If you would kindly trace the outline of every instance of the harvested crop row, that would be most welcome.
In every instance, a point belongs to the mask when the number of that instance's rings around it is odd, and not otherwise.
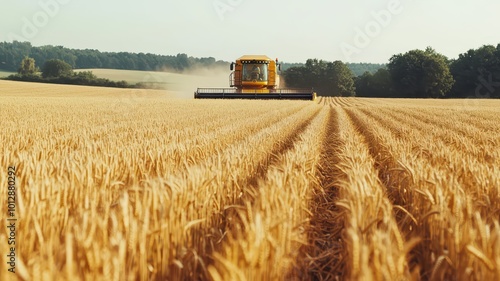
[[[385,189],[378,177],[378,172],[375,168],[375,161],[370,152],[364,138],[356,129],[346,114],[343,109],[336,109],[339,126],[339,140],[342,147],[338,154],[338,168],[340,173],[337,177],[335,185],[339,188],[339,199],[335,204],[344,209],[345,240],[344,255],[347,259],[344,277],[354,280],[396,280],[411,278],[407,261],[407,255],[414,242],[407,244],[399,231],[398,226],[392,214],[393,210],[392,204],[385,195]]]
[[[241,111],[245,108],[238,106],[233,107],[238,110],[237,114],[228,109],[229,117],[223,119],[224,111],[205,109],[199,112],[204,106],[194,107],[183,101],[170,104],[145,104],[155,115],[143,114],[147,110],[131,109],[126,118],[124,110],[111,114],[106,111],[106,107],[94,102],[77,106],[74,102],[56,105],[42,103],[38,106],[27,106],[23,114],[15,110],[2,112],[2,115],[13,114],[18,116],[20,122],[15,126],[9,126],[8,134],[28,136],[16,142],[13,138],[5,141],[10,153],[5,153],[5,162],[20,162],[23,166],[19,167],[25,177],[21,178],[20,186],[27,186],[30,178],[42,174],[49,173],[61,183],[79,181],[83,184],[108,186],[114,183],[127,186],[143,180],[145,175],[153,177],[157,174],[176,167],[177,162],[167,161],[171,154],[175,161],[180,158],[188,160],[207,147],[202,144],[205,135],[225,137],[229,130],[233,130],[240,124],[249,127],[256,128],[269,124],[268,119],[277,120],[300,109],[303,105],[296,103],[275,111],[274,115],[269,112],[272,107],[261,106],[255,114],[268,114],[268,118],[261,121],[251,116],[247,121]],[[72,109],[55,117],[44,113],[53,111],[59,106]],[[189,122],[199,125],[184,127],[182,115],[190,116],[192,114],[198,116]],[[205,127],[199,119],[220,119],[219,128],[216,121],[209,121]],[[218,142],[211,140],[210,146],[222,146]],[[244,131],[236,130],[233,134],[245,135]],[[87,177],[83,178],[76,176],[85,172]],[[173,107],[173,113],[164,108]],[[177,108],[183,109],[185,113],[177,112]],[[116,147],[124,147],[116,152]],[[74,114],[81,117],[75,119]],[[230,136],[226,139],[234,139]]]
[[[486,150],[500,145],[500,141],[496,136],[500,131],[495,132],[495,126],[489,125],[500,112],[490,116],[484,120],[472,119],[466,112],[462,111],[438,109],[429,109],[409,110],[406,108],[400,108],[385,107],[380,113],[393,116],[403,116],[409,120],[430,126],[442,133],[441,137],[451,138],[457,136],[461,138],[457,141],[467,141],[472,142],[470,147],[478,146]],[[485,130],[480,126],[485,123],[489,129]]]
[[[338,127],[339,125],[336,111],[332,110],[332,106],[328,106],[328,121],[322,142],[321,153],[316,174],[319,186],[313,192],[313,196],[309,203],[309,209],[311,213],[311,218],[309,227],[307,230],[308,240],[308,244],[304,245],[302,251],[302,262],[298,270],[303,279],[307,277],[312,280],[332,280],[339,277],[343,274],[345,263],[344,252],[341,234],[344,226],[342,219],[343,213],[339,207],[334,203],[338,198],[338,187],[335,186],[335,181],[338,174],[338,152],[342,148],[338,138]]]
[[[123,233],[129,247],[125,263],[134,265],[126,268],[117,267],[112,270],[121,276],[152,276],[156,278],[199,278],[206,275],[207,253],[213,250],[216,243],[224,236],[224,211],[226,206],[231,205],[242,196],[244,186],[257,171],[263,168],[280,140],[285,139],[306,123],[316,112],[310,108],[306,108],[298,113],[290,116],[208,158],[202,162],[187,166],[182,173],[163,178],[149,180],[145,182],[145,187],[130,189],[122,195],[120,207],[116,212],[123,213],[120,218],[128,218],[137,224],[141,222],[145,225],[136,229],[127,229],[125,220],[118,220],[118,229],[113,233]],[[93,249],[84,248],[81,252],[92,252]],[[167,249],[162,245],[170,245]],[[254,148],[258,142],[259,148]],[[143,229],[150,229],[146,233]],[[118,266],[123,264],[117,261]],[[99,247],[105,248],[106,244]]]
[[[179,163],[193,164],[199,162],[204,159],[223,150],[228,146],[258,132],[261,128],[270,126],[282,119],[299,111],[303,106],[287,107],[275,110],[271,110],[260,115],[252,116],[244,115],[240,114],[240,118],[225,126],[221,126],[212,129],[206,133],[200,134],[193,138],[169,144],[164,151],[158,151],[158,157],[165,158],[158,161],[162,166],[151,167],[152,170],[157,169],[159,173],[149,173],[147,174],[159,175],[176,174],[178,171],[183,169],[182,165],[176,165]],[[221,139],[226,141],[220,142]]]
[[[432,147],[433,140],[404,134],[396,135],[384,127],[389,125],[387,119],[381,122],[358,111],[349,111],[350,115],[360,128],[366,131],[373,146],[375,155],[386,155],[390,157],[381,157],[377,160],[380,167],[386,167],[381,175],[386,183],[392,198],[406,210],[398,215],[400,226],[409,237],[421,238],[422,242],[412,251],[414,266],[421,266],[422,278],[433,280],[451,279],[456,280],[493,280],[499,276],[500,251],[493,250],[499,248],[500,229],[497,220],[487,223],[475,206],[470,192],[482,192],[464,188],[458,176],[449,170],[439,168],[439,161],[432,161],[432,156],[446,147],[435,147],[432,155],[414,153],[413,148],[417,145]]]
[[[316,188],[317,183],[314,178],[316,166],[319,160],[319,154],[321,146],[322,134],[328,112],[325,108],[298,137],[291,150],[279,156],[277,163],[269,167],[265,178],[258,181],[257,190],[245,192],[254,198],[242,202],[243,205],[231,206],[236,209],[236,216],[231,224],[232,230],[228,232],[228,237],[220,253],[214,253],[214,265],[209,268],[213,280],[279,280],[295,274],[294,270],[297,266],[296,261],[299,254],[300,246],[307,243],[305,232],[309,218],[308,203],[312,190]]]
[[[400,137],[405,144],[412,145],[413,152],[419,151],[419,156],[428,162],[427,166],[433,166],[435,170],[440,170],[443,174],[451,170],[467,194],[472,197],[476,204],[475,208],[484,216],[490,216],[491,212],[495,213],[500,212],[500,178],[496,175],[500,174],[499,166],[494,163],[500,164],[500,152],[495,147],[491,147],[486,140],[484,145],[479,145],[468,142],[468,138],[461,138],[455,130],[446,130],[438,124],[430,124],[416,120],[403,113],[395,114],[388,113],[384,110],[368,112],[364,109],[364,113],[374,118],[380,124],[389,129]],[[413,144],[414,140],[425,140]]]
[[[364,98],[346,97],[319,97],[318,100],[318,104],[320,104],[326,106],[350,107],[365,106],[372,106],[378,104],[382,104],[383,103],[379,100],[369,99]]]
[[[152,116],[146,115],[140,110],[130,109],[129,117],[125,118],[125,112],[116,112],[112,114],[106,111],[107,106],[100,106],[99,102],[81,102],[77,99],[58,104],[40,102],[26,102],[25,111],[17,110],[17,106],[11,106],[2,111],[2,116],[17,115],[17,125],[6,127],[6,134],[0,137],[6,145],[7,152],[3,154],[3,163],[20,163],[18,167],[20,173],[19,184],[24,187],[30,186],[44,175],[49,175],[55,184],[49,183],[39,183],[38,188],[46,194],[53,194],[52,189],[61,186],[125,186],[140,182],[146,175],[153,176],[156,169],[167,169],[177,163],[165,163],[165,148],[174,140],[170,137],[172,130],[177,135],[176,142],[189,139],[188,132],[203,134],[201,124],[197,130],[187,130],[183,127],[173,130],[177,123],[176,118],[182,121],[182,115],[175,109],[180,108],[189,114],[189,103],[179,102],[164,106],[173,107],[173,115],[163,107],[148,102],[147,106],[156,114]],[[276,111],[277,117],[282,117],[298,109],[298,104],[292,105],[296,107]],[[3,140],[7,135],[21,135],[26,136],[17,141],[13,138]],[[62,106],[69,109],[56,115],[50,113]],[[198,116],[193,122],[204,116],[197,110],[203,107],[192,109]],[[210,119],[219,116],[207,113]],[[32,189],[27,187],[28,198]],[[245,120],[241,117],[239,122],[246,124]],[[141,118],[144,125],[137,123]],[[84,189],[74,189],[84,193]],[[116,150],[117,146],[125,149]],[[268,121],[264,119],[263,126]],[[80,118],[75,118],[75,114]]]
[[[350,99],[339,97],[322,97],[322,104],[324,105],[328,105],[336,107],[349,106],[351,105],[352,99]]]

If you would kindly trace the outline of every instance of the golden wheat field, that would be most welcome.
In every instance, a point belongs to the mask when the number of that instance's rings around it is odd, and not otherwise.
[[[345,98],[320,98],[316,101],[195,100],[170,98],[165,91],[128,90],[34,84],[0,81],[1,157],[1,181],[0,280],[374,280],[500,280],[500,100],[413,100]],[[11,239],[8,171],[13,165],[15,169],[15,273],[9,272]]]

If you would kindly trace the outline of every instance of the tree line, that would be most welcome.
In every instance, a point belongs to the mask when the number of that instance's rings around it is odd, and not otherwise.
[[[52,59],[45,62],[41,69],[36,65],[35,59],[26,56],[21,62],[17,74],[10,75],[6,79],[16,81],[48,83],[60,84],[81,85],[107,87],[130,88],[154,88],[155,85],[144,83],[139,83],[132,85],[125,81],[112,81],[108,79],[98,77],[90,71],[84,71],[74,72],[72,66],[60,59]]]
[[[372,73],[372,74],[376,72],[380,69],[386,67],[386,64],[372,63],[352,63],[346,62],[346,66],[351,70],[355,77],[360,76],[366,72]],[[295,67],[304,67],[306,63],[295,63],[281,62],[281,69],[284,71],[290,68]]]
[[[12,43],[6,42],[0,42],[0,69],[13,72],[17,71],[22,60],[27,56],[35,59],[38,65],[44,65],[47,60],[58,59],[67,63],[74,69],[84,69],[101,68],[149,71],[166,70],[182,72],[182,71],[198,67],[212,67],[227,66],[227,62],[219,61],[212,57],[200,58],[194,58],[182,53],[175,55],[159,55],[147,53],[113,52],[101,52],[97,50],[89,49],[72,49],[59,46],[52,46],[50,45],[37,47],[33,46],[28,42],[13,41]]]
[[[500,43],[496,46],[486,45],[476,49],[472,49],[462,54],[456,59],[451,60],[429,47],[425,50],[412,50],[402,54],[398,54],[391,57],[388,64],[374,72],[367,71],[356,77],[346,64],[340,61],[330,62],[314,59],[309,59],[304,66],[297,66],[291,67],[284,71],[284,75],[287,87],[313,87],[319,95],[328,96],[390,97],[417,98],[500,98]]]
[[[319,96],[355,96],[354,75],[347,65],[340,61],[328,62],[316,59],[308,59],[304,66],[292,67],[285,70],[283,74],[285,81],[286,87],[299,88],[313,88]]]
[[[189,57],[185,54],[178,54],[174,56],[157,55],[140,53],[116,52],[101,52],[97,50],[87,49],[81,50],[49,45],[37,47],[33,46],[28,42],[21,42],[15,41],[11,43],[5,42],[0,42],[0,69],[13,72],[17,71],[22,60],[27,56],[35,59],[38,65],[43,65],[47,60],[58,59],[67,63],[74,69],[88,69],[101,68],[133,70],[154,71],[158,70],[183,71],[198,67],[227,67],[228,62],[217,60],[213,57],[203,58],[199,58]],[[356,76],[360,75],[367,71],[373,73],[385,65],[380,64],[364,63],[347,63],[348,66]],[[304,63],[285,63],[281,66],[283,70],[293,67],[297,67],[304,66]]]

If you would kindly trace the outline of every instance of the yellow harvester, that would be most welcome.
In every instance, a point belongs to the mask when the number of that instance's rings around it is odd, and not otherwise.
[[[229,78],[230,88],[198,88],[194,95],[196,99],[202,98],[217,99],[215,98],[236,99],[291,99],[316,100],[316,93],[311,89],[293,89],[279,88],[279,77],[278,73],[281,69],[281,64],[279,64],[277,59],[275,60],[263,55],[244,55],[230,65],[231,73]]]

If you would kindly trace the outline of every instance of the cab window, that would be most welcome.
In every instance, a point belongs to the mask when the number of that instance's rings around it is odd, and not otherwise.
[[[243,81],[267,81],[268,79],[268,65],[263,63],[249,63],[243,65]]]

